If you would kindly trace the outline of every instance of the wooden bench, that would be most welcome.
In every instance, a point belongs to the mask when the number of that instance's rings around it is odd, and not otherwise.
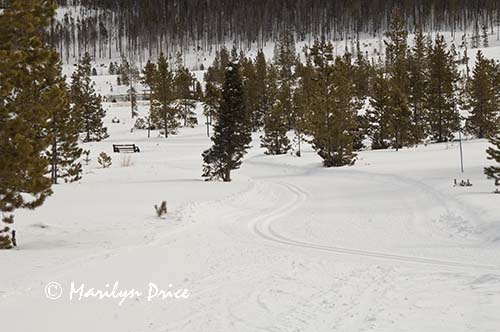
[[[127,144],[115,145],[114,143],[113,148],[113,152],[115,153],[119,153],[123,152],[128,153],[136,153],[140,152],[140,151],[139,147],[134,144]]]

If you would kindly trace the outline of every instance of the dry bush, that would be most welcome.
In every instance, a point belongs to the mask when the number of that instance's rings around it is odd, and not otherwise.
[[[129,167],[133,165],[132,159],[131,156],[124,156],[121,161],[121,167]]]
[[[155,209],[157,216],[157,217],[162,218],[163,216],[167,214],[167,203],[166,201],[162,201],[160,205],[161,206],[155,205]]]

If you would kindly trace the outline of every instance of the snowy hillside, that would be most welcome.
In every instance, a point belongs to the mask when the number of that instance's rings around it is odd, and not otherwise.
[[[323,169],[319,157],[309,148],[301,159],[290,155],[277,157],[265,156],[259,147],[258,134],[254,135],[253,148],[230,184],[201,181],[201,152],[210,145],[203,125],[181,130],[180,135],[167,139],[156,137],[148,140],[145,131],[130,132],[129,108],[109,106],[106,122],[111,137],[103,142],[86,144],[92,160],[84,169],[84,178],[79,183],[58,185],[53,196],[36,213],[20,211],[16,219],[20,250],[3,251],[0,256],[0,310],[5,331],[281,331],[498,331],[500,327],[500,226],[498,196],[491,194],[494,185],[481,174],[486,163],[485,140],[465,142],[466,174],[460,174],[458,144],[439,144],[399,151],[363,151],[356,166],[339,169]],[[78,292],[71,293],[72,286],[112,291],[116,281],[117,291],[135,289],[143,293],[123,300],[115,294],[114,298],[78,297]],[[150,282],[164,290],[189,289],[189,299],[148,299]],[[114,143],[136,143],[142,151],[132,155],[112,154]],[[95,159],[102,150],[114,158],[110,169],[99,169]],[[153,206],[167,200],[169,210],[166,219],[156,219]],[[453,179],[470,179],[474,186],[469,188],[453,187]],[[45,288],[51,282],[61,284],[61,297],[57,299],[57,288]],[[120,124],[110,123],[115,116],[121,120]]]
[[[494,1],[438,0],[418,1],[367,1],[129,0],[0,0],[0,319],[0,332],[257,332],[500,332],[500,4]]]

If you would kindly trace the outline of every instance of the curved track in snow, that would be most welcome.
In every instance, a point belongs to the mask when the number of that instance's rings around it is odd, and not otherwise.
[[[294,198],[289,202],[266,214],[259,216],[250,222],[251,226],[254,233],[263,239],[284,245],[301,248],[317,250],[339,254],[350,255],[405,262],[408,263],[427,264],[447,267],[451,267],[471,269],[478,269],[500,271],[500,266],[465,263],[422,257],[417,257],[386,253],[381,252],[333,246],[306,242],[294,239],[279,233],[273,227],[273,222],[282,217],[289,215],[308,199],[309,195],[307,192],[298,186],[283,182],[276,183],[285,188],[293,194]]]

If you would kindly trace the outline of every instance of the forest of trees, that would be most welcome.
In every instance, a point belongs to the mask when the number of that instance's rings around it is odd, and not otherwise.
[[[488,46],[488,37],[479,39],[476,35],[459,46],[465,50],[460,57],[454,45],[447,45],[443,36],[437,33],[432,41],[423,31],[438,16],[447,24],[448,2],[443,2],[442,15],[419,16],[423,26],[416,25],[413,44],[409,40],[409,6],[392,10],[383,33],[386,54],[377,61],[370,61],[360,47],[358,39],[354,49],[338,57],[327,33],[319,33],[300,56],[296,48],[298,34],[292,30],[270,28],[266,35],[276,39],[274,58],[270,62],[260,50],[255,58],[249,58],[235,45],[230,52],[224,46],[217,50],[214,62],[205,72],[205,91],[186,66],[179,51],[173,68],[161,52],[157,63],[149,59],[140,76],[131,59],[129,64],[125,56],[116,70],[121,83],[130,88],[132,118],[136,117],[135,85],[140,79],[150,90],[151,105],[147,128],[162,129],[165,137],[176,133],[180,126],[193,126],[197,120],[193,111],[196,101],[202,100],[207,121],[207,133],[214,145],[203,153],[205,178],[231,181],[231,171],[239,168],[252,140],[251,132],[262,132],[261,145],[267,155],[287,154],[292,149],[301,157],[301,142],[308,142],[321,158],[325,167],[339,167],[354,164],[359,150],[369,143],[372,149],[399,149],[429,142],[447,142],[453,140],[457,131],[463,130],[477,138],[489,138],[492,144],[487,153],[490,160],[500,163],[500,62],[486,58],[478,51],[473,71],[469,70],[466,47]],[[52,192],[51,187],[61,179],[68,182],[80,180],[82,174],[80,142],[100,141],[109,137],[102,121],[106,114],[92,81],[92,50],[82,53],[68,86],[62,72],[62,59],[55,48],[54,35],[47,33],[56,12],[56,0],[10,0],[8,6],[0,12],[0,153],[0,210],[5,227],[0,227],[0,248],[10,248],[16,244],[11,227],[16,209],[39,207]],[[483,23],[498,11],[493,2],[476,3],[454,1],[468,19],[482,17]],[[275,22],[290,24],[299,32],[298,16],[289,14],[300,8],[291,5],[278,12],[291,17],[274,17]],[[500,168],[496,165],[484,169],[487,176],[500,185]],[[102,1],[98,7],[113,10],[114,1]],[[120,15],[132,2],[124,1],[122,8],[112,15]],[[297,6],[307,3],[314,8],[314,1],[297,1]],[[225,14],[241,12],[236,5]],[[332,4],[325,2],[320,9],[328,10]],[[129,13],[140,13],[139,2],[137,6]],[[153,5],[154,1],[143,1],[141,5]],[[364,21],[374,21],[375,13]],[[459,111],[468,111],[465,119]],[[370,27],[362,24],[357,31]],[[332,13],[332,22],[339,18]],[[200,11],[209,16],[211,11]],[[352,11],[346,11],[347,19]]]
[[[409,34],[400,11],[393,10],[388,31],[384,33],[385,58],[372,63],[358,46],[353,54],[335,55],[334,46],[331,42],[319,38],[303,50],[305,62],[299,59],[293,34],[283,31],[277,39],[273,62],[267,62],[261,51],[254,60],[249,58],[235,48],[230,52],[224,48],[217,52],[215,60],[206,73],[205,112],[208,118],[214,118],[217,125],[220,111],[224,109],[224,70],[230,62],[237,62],[242,80],[242,107],[247,113],[245,128],[262,132],[261,145],[267,155],[285,154],[293,148],[300,157],[300,143],[305,140],[312,145],[327,167],[351,165],[356,161],[356,152],[364,148],[367,142],[372,149],[398,149],[434,142],[448,142],[454,140],[459,129],[477,138],[488,138],[494,136],[498,130],[500,102],[500,65],[497,61],[486,59],[479,50],[473,72],[461,70],[470,60],[464,56],[460,57],[453,46],[448,45],[442,35],[437,33],[433,41],[418,28],[410,47]],[[294,142],[290,142],[289,131],[295,132]],[[459,110],[468,110],[469,116],[463,117]]]
[[[411,1],[393,0],[338,0],[334,1],[316,0],[258,0],[254,1],[238,0],[168,0],[59,0],[60,14],[51,27],[51,41],[57,47],[65,61],[80,57],[87,51],[95,58],[110,58],[117,55],[124,55],[131,60],[146,60],[152,57],[156,58],[162,53],[173,56],[179,50],[186,52],[203,52],[217,49],[226,42],[234,42],[240,50],[254,45],[261,49],[266,42],[276,40],[282,31],[293,31],[298,41],[311,41],[315,38],[324,38],[328,40],[339,40],[354,39],[361,33],[380,37],[387,28],[391,11],[396,6],[400,9],[407,29],[413,31],[417,25],[425,31],[449,31],[453,34],[467,29],[476,35],[485,30],[498,34],[500,23],[500,3],[495,0],[415,0]]]

